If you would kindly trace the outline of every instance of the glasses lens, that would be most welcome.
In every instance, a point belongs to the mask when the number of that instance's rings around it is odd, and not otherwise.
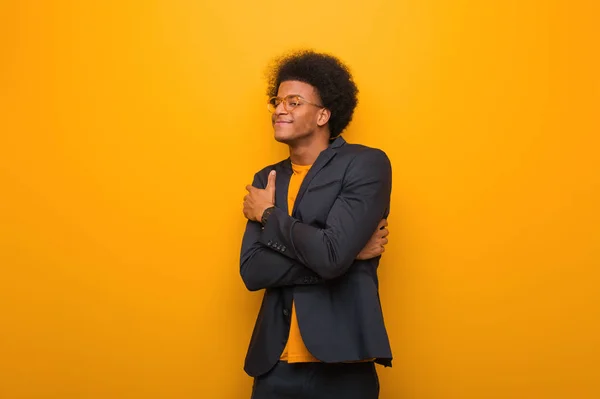
[[[275,97],[271,97],[273,98],[270,98],[267,104],[267,107],[270,112],[274,112],[278,105],[281,101],[277,98]]]
[[[293,109],[300,105],[300,100],[298,96],[289,96],[287,97],[286,98],[286,102],[288,109],[292,110]]]

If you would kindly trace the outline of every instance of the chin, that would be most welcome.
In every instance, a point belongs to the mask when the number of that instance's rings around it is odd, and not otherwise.
[[[293,140],[289,138],[281,137],[275,137],[275,140],[280,143],[287,144],[291,143]]]
[[[293,141],[294,139],[293,135],[290,135],[284,134],[281,132],[279,132],[275,131],[274,136],[274,137],[277,142],[284,143],[289,143]]]

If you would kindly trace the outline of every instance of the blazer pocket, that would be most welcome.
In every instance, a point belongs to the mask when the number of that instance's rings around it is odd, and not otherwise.
[[[341,184],[341,180],[339,179],[337,179],[332,181],[324,183],[309,187],[307,191],[310,192],[318,191],[319,190],[336,185],[340,185]]]

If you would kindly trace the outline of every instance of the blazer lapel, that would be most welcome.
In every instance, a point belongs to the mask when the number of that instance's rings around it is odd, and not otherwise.
[[[292,217],[295,213],[297,208],[312,180],[324,166],[326,166],[337,153],[337,148],[345,144],[345,140],[341,137],[338,137],[332,142],[328,148],[322,151],[309,171],[301,184],[292,212]],[[287,188],[286,190],[286,198],[287,196]],[[289,177],[288,182],[289,184]]]
[[[275,205],[289,214],[288,205],[288,191],[290,179],[292,173],[291,162],[288,158],[276,166],[276,182]]]

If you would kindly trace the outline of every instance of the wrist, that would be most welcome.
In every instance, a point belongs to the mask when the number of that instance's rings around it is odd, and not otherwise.
[[[273,205],[269,205],[263,209],[259,216],[258,221],[259,222],[264,226],[266,223],[270,215],[274,209],[276,207]]]

